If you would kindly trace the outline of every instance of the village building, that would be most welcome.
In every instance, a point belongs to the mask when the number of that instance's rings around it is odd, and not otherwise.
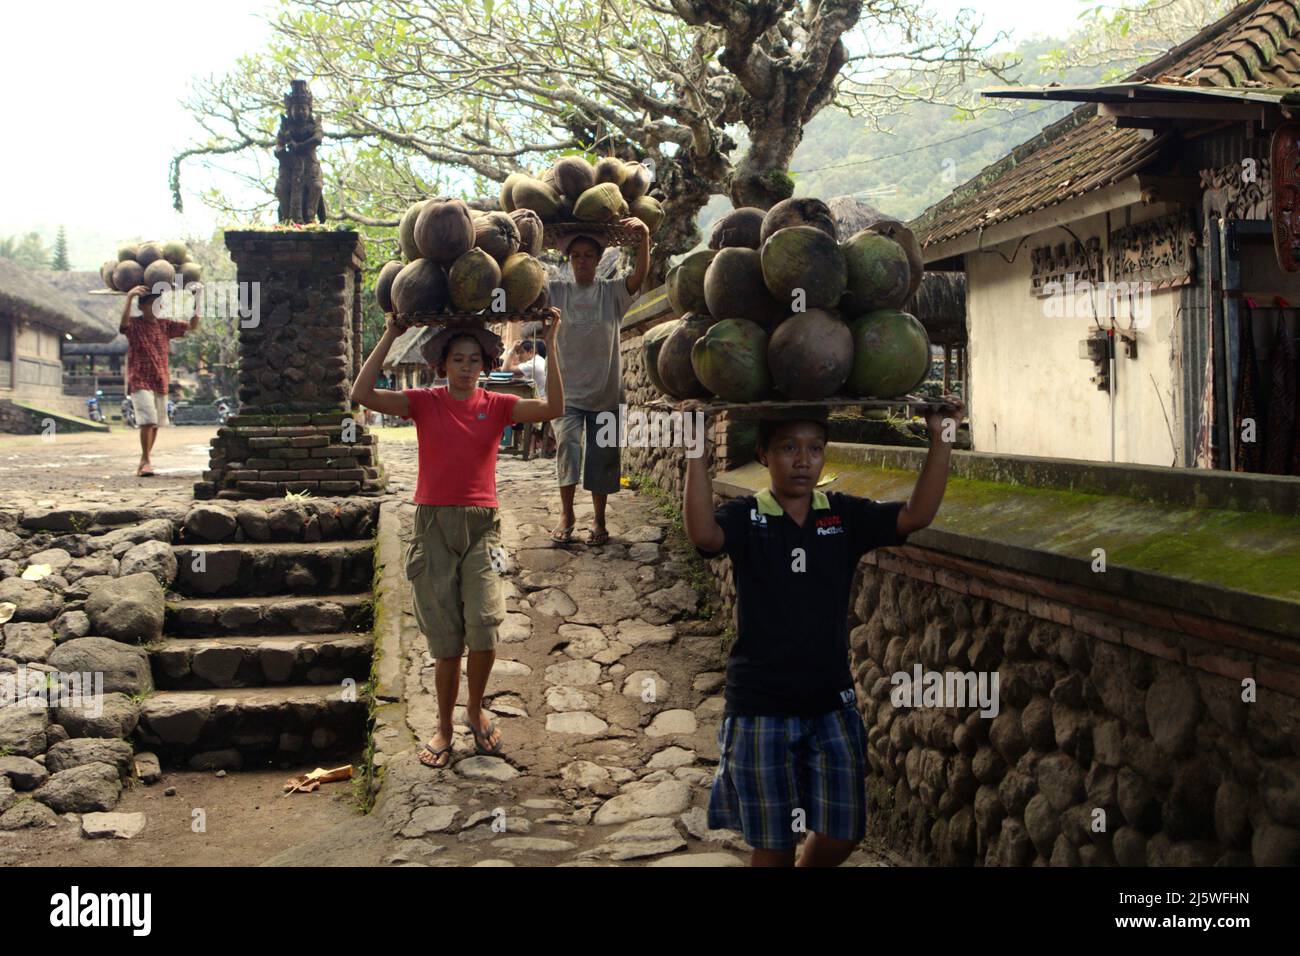
[[[1300,2],[1256,0],[1245,4],[1120,82],[1083,87],[1004,88],[984,91],[988,96],[1071,101],[1081,105],[963,185],[912,222],[929,269],[964,274],[969,358],[967,392],[975,450],[991,453],[1298,474],[1295,345],[1300,274],[1280,267],[1273,226],[1287,233],[1295,202],[1291,188],[1276,188],[1270,173],[1270,148],[1292,149],[1284,176],[1294,176],[1294,88],[1300,80]]]
[[[101,406],[109,419],[125,397],[128,345],[126,336],[116,331],[120,323],[122,297],[90,293],[103,285],[98,273],[77,271],[50,271],[39,274],[41,278],[71,299],[85,312],[100,319],[114,330],[115,336],[108,341],[65,340],[62,347],[64,391],[66,395],[84,398],[100,393]]]
[[[54,287],[42,275],[0,258],[0,431],[34,431],[43,414],[85,416],[85,397],[64,387],[64,347],[73,344],[102,344],[111,342],[117,334],[116,325],[106,320],[101,313],[84,310],[74,298]]]

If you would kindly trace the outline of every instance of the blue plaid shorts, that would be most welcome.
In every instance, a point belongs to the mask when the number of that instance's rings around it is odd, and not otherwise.
[[[794,850],[805,831],[858,843],[866,831],[866,731],[854,701],[816,717],[726,715],[719,731],[720,760],[711,790],[708,812],[709,828],[739,830],[753,848],[779,850]]]

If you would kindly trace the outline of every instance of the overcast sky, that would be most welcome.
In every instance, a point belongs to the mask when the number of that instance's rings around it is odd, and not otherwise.
[[[195,164],[186,168],[185,216],[172,212],[167,168],[172,154],[192,142],[199,130],[180,104],[191,78],[224,72],[236,56],[261,48],[270,30],[262,19],[277,7],[275,0],[170,0],[151,6],[113,4],[97,0],[64,0],[58,4],[5,0],[0,38],[0,89],[4,90],[5,149],[0,149],[0,237],[37,229],[51,242],[59,223],[66,225],[74,268],[93,268],[110,256],[120,241],[211,233],[218,219],[195,195],[208,184]],[[948,16],[965,6],[981,12],[990,31],[1007,30],[1019,41],[1037,34],[1065,35],[1085,5],[1078,0],[1030,3],[1001,0],[930,0],[937,11]],[[151,28],[169,28],[169,32],[155,36]]]

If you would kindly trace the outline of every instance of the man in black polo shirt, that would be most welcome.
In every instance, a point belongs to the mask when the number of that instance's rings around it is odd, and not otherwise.
[[[946,411],[926,416],[931,448],[908,502],[885,503],[816,489],[825,460],[825,420],[761,421],[759,431],[759,460],[769,469],[770,489],[725,503],[715,511],[706,455],[688,460],[683,509],[687,535],[705,557],[731,556],[737,593],[738,631],[727,666],[724,719],[719,733],[720,759],[710,797],[709,828],[739,829],[753,848],[750,865],[836,866],[845,860],[866,833],[865,732],[856,704],[848,658],[848,603],[853,574],[862,555],[874,548],[901,545],[909,533],[930,525],[942,501],[951,459],[951,439],[965,412],[960,399],[945,395]],[[795,851],[800,831],[809,833],[797,862]]]

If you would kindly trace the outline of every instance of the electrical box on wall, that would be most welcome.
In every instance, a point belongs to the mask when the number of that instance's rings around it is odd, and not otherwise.
[[[1089,379],[1099,391],[1110,391],[1110,381],[1111,338],[1106,330],[1096,329],[1086,339],[1079,341],[1079,357],[1090,360],[1094,367],[1094,374]]]

